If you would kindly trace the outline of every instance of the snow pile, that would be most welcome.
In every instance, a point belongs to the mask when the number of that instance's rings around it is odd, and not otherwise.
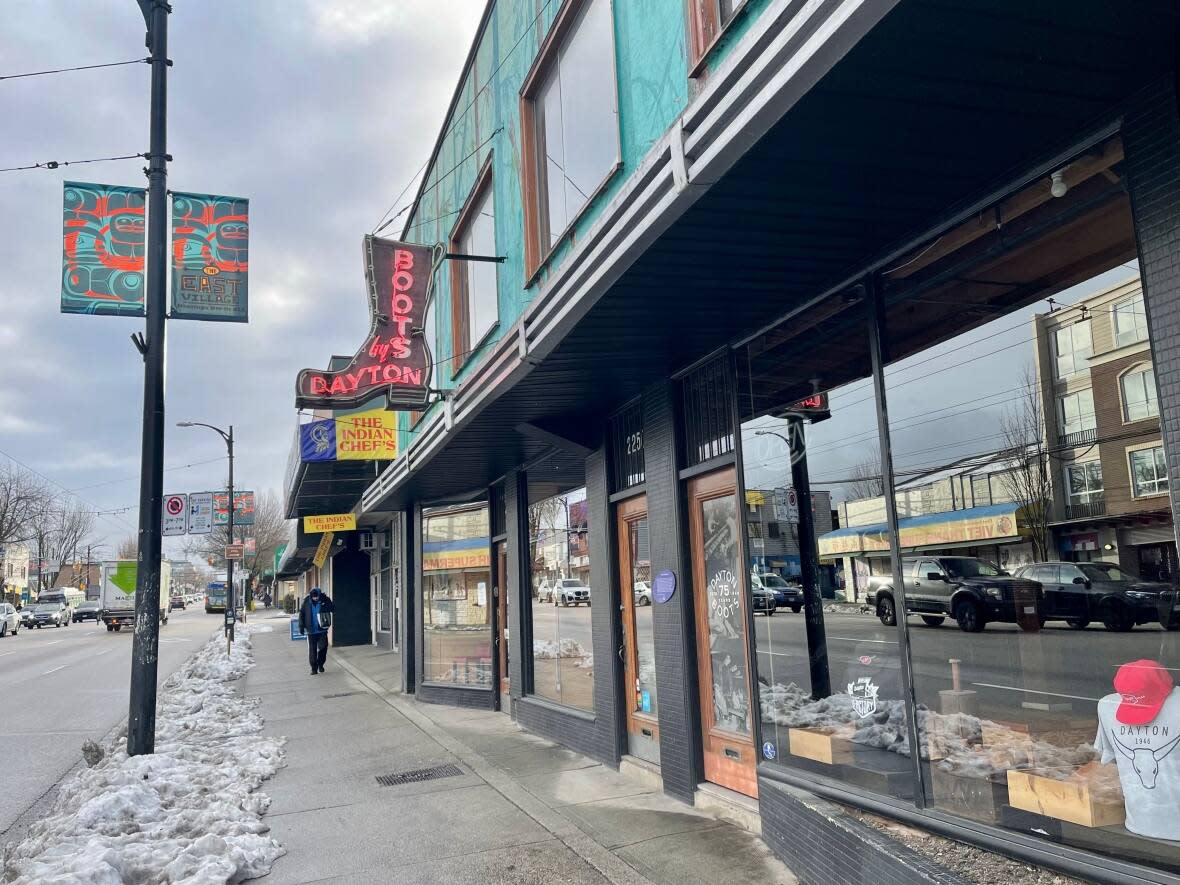
[[[128,758],[123,738],[116,739],[93,765],[63,782],[51,814],[34,825],[25,840],[7,853],[3,879],[20,883],[174,883],[178,885],[214,885],[266,874],[285,849],[266,835],[269,828],[260,820],[270,801],[257,788],[284,764],[283,741],[262,737],[263,721],[256,710],[259,700],[238,696],[228,682],[242,676],[252,664],[250,634],[272,630],[267,626],[239,625],[233,650],[228,656],[220,631],[162,687],[158,700],[155,754]]]
[[[561,639],[560,643],[548,640],[534,640],[534,659],[579,658],[587,657],[588,653],[579,641],[569,639]]]

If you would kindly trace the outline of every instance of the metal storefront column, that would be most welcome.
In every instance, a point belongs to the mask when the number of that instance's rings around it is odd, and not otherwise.
[[[887,534],[889,538],[895,603],[901,682],[903,688],[907,730],[915,789],[914,802],[920,808],[925,807],[925,787],[920,755],[921,751],[917,721],[906,603],[900,548],[900,542],[884,368],[887,357],[884,343],[886,339],[884,304],[878,275],[870,274],[864,281],[864,291],[868,313],[868,331],[879,438],[883,492],[886,511]]]
[[[820,593],[815,525],[806,448],[806,425],[802,418],[795,416],[790,419],[789,431],[792,478],[798,502],[798,541],[801,573],[805,597],[805,622],[808,647],[812,697],[818,700],[831,696],[831,682],[822,597]]]
[[[1174,480],[1180,475],[1180,250],[1180,111],[1174,72],[1137,94],[1127,109],[1122,132],[1128,184],[1137,243],[1153,365],[1158,394],[1159,418],[1169,476],[1169,497],[1173,513],[1180,507],[1180,484]]]
[[[678,589],[669,601],[653,607],[654,654],[659,695],[658,713],[662,778],[665,792],[690,803],[697,784],[702,778],[703,767],[698,715],[699,701],[691,586],[682,490],[678,475],[677,417],[675,387],[668,381],[649,389],[643,396],[643,430],[651,570],[653,576],[667,569],[677,577]]]
[[[509,662],[510,698],[514,704],[525,694],[527,669],[531,664],[531,656],[526,657],[525,650],[532,648],[532,627],[530,618],[523,615],[526,610],[531,611],[531,589],[529,585],[528,565],[527,490],[524,484],[525,474],[515,470],[504,478],[507,563],[504,592],[508,594]]]

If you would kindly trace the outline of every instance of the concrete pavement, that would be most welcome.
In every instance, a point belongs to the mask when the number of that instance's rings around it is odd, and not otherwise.
[[[508,715],[421,704],[396,692],[397,655],[366,647],[331,651],[326,674],[309,676],[305,648],[281,626],[274,633],[254,637],[256,664],[243,681],[242,692],[260,697],[267,735],[286,735],[288,766],[262,788],[273,799],[266,821],[288,852],[264,880],[268,885],[317,882],[380,883],[478,882],[517,883],[795,883],[795,878],[753,834],[663,796],[651,783],[637,781],[517,728]],[[382,787],[376,777],[452,765],[436,778]]]
[[[17,820],[79,763],[81,744],[88,739],[99,740],[127,716],[132,632],[109,633],[103,625],[88,621],[61,628],[23,629],[0,640],[0,757],[5,763],[0,800],[0,844],[17,837]],[[173,612],[161,633],[158,679],[161,683],[217,628],[221,617],[194,610]]]

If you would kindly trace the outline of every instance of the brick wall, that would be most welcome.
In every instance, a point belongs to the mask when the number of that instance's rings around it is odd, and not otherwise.
[[[1160,439],[1159,419],[1153,418],[1124,424],[1120,387],[1121,375],[1132,366],[1150,361],[1150,352],[1140,352],[1091,367],[1091,375],[1098,439],[1107,441],[1099,443],[1098,452],[1102,465],[1104,495],[1108,515],[1130,514],[1161,509],[1161,498],[1135,499],[1132,494],[1127,448]]]

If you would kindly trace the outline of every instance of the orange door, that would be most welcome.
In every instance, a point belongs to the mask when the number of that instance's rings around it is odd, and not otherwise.
[[[647,536],[647,516],[646,495],[640,495],[621,502],[616,508],[616,529],[623,629],[624,689],[630,754],[657,761],[659,736],[656,703],[650,557],[643,544]]]
[[[753,740],[753,718],[756,713],[752,700],[747,648],[747,596],[742,578],[743,551],[734,470],[729,468],[689,480],[690,534],[705,775],[706,780],[755,798],[757,794],[756,761]]]

